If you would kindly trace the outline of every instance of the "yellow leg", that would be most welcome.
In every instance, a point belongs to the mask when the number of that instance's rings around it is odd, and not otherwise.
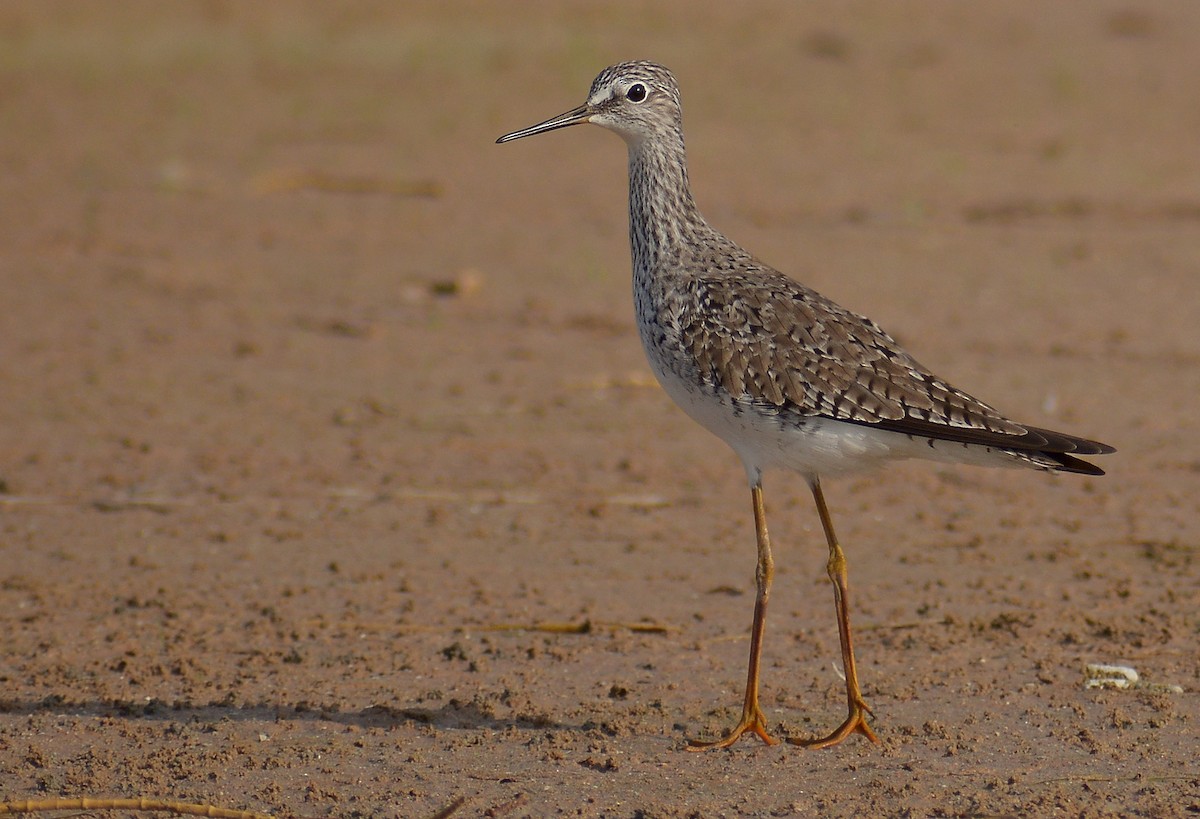
[[[830,747],[839,743],[855,733],[860,733],[876,744],[880,742],[867,723],[866,717],[872,713],[862,697],[858,681],[849,616],[848,593],[848,577],[845,557],[835,535],[830,516],[818,478],[811,481],[811,487],[829,547],[828,574],[833,583],[837,618],[846,685],[848,712],[846,720],[835,730],[823,738],[809,740],[788,738],[789,743],[815,749]]]
[[[758,702],[759,673],[767,604],[774,571],[767,529],[760,481],[751,486],[757,542],[758,556],[756,575],[757,592],[752,627],[747,679],[744,697],[742,716],[738,724],[722,739],[711,742],[690,741],[689,750],[697,751],[708,749],[729,747],[748,731],[753,732],[770,746],[779,742],[767,732],[766,721]]]

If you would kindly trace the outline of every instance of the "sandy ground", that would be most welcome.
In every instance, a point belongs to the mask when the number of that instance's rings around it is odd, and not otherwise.
[[[1176,816],[1200,812],[1197,523],[1200,519],[1200,150],[1200,5],[1189,3],[937,3],[583,4],[36,2],[0,6],[0,799],[148,796],[301,816],[428,817],[461,796],[463,816]],[[742,469],[727,448],[687,420],[652,382],[633,327],[626,242],[624,146],[612,135],[587,127],[497,147],[495,137],[577,105],[600,67],[635,56],[667,62],[682,80],[695,193],[711,221],[764,259],[881,323],[935,370],[1016,417],[1116,444],[1103,479],[914,464],[825,487],[850,558],[860,671],[882,745],[856,739],[822,753],[745,741],[722,753],[686,754],[686,739],[717,736],[737,718],[753,596],[753,535]],[[801,480],[781,473],[765,487],[779,565],[764,664],[763,705],[781,732],[812,737],[842,719],[837,639],[819,524]],[[1129,690],[1085,690],[1084,663],[1130,664],[1149,685]]]

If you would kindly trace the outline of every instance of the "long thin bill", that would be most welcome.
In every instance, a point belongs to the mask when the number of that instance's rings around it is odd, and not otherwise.
[[[582,105],[576,108],[552,118],[546,121],[505,135],[497,139],[497,143],[503,143],[529,136],[550,131],[557,129],[588,122],[591,114],[586,105]]]

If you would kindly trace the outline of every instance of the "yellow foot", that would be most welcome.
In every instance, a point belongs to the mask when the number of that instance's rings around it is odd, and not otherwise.
[[[803,739],[788,737],[787,743],[813,749],[820,749],[834,746],[840,743],[855,733],[860,733],[872,742],[878,744],[879,740],[866,721],[866,715],[874,715],[869,708],[861,700],[851,705],[847,718],[839,727],[825,737],[816,739]]]
[[[751,711],[744,712],[740,722],[722,739],[710,742],[703,742],[695,740],[689,740],[688,751],[699,751],[729,747],[748,731],[753,732],[767,745],[779,744],[779,740],[771,736],[767,731],[765,719],[761,711],[756,708]]]

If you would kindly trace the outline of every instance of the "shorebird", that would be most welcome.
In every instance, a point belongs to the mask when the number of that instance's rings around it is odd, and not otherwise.
[[[757,544],[756,596],[741,720],[723,738],[710,742],[690,741],[691,749],[728,747],[749,731],[771,746],[779,741],[769,731],[758,697],[760,662],[773,567],[762,492],[764,470],[786,467],[802,475],[811,489],[829,549],[827,572],[833,585],[848,708],[847,719],[827,735],[816,739],[787,737],[788,742],[812,748],[833,747],[856,732],[877,743],[858,681],[850,622],[847,565],[824,498],[821,477],[850,474],[906,458],[1098,475],[1104,471],[1078,456],[1113,453],[1107,444],[1012,421],[990,406],[956,388],[919,363],[873,321],[848,310],[758,260],[708,224],[696,206],[688,181],[678,82],[669,70],[653,62],[631,61],[607,67],[594,79],[585,103],[554,118],[498,138],[500,143],[583,123],[597,124],[622,136],[628,148],[630,236],[637,326],[651,368],[666,393],[693,419],[726,442],[741,459],[750,485]]]

